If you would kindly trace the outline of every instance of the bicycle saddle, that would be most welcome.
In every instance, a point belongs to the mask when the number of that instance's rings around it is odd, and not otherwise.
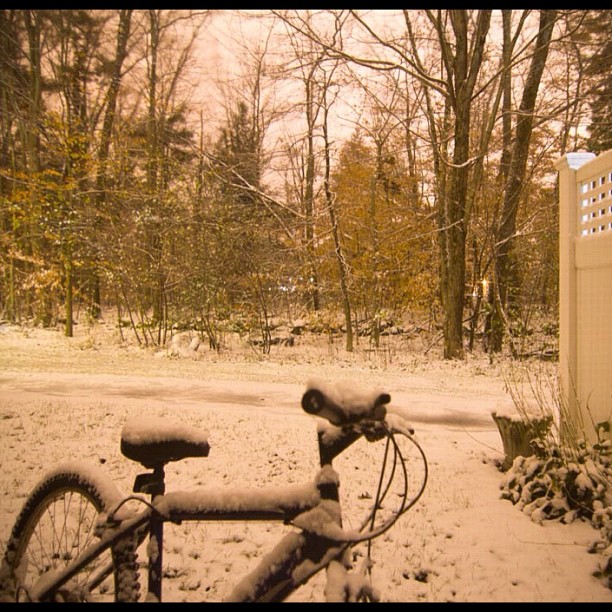
[[[151,469],[169,462],[191,457],[206,457],[209,453],[208,433],[185,425],[179,425],[161,418],[146,418],[134,417],[127,420],[121,432],[121,451],[124,456],[134,461],[141,463],[146,468]]]

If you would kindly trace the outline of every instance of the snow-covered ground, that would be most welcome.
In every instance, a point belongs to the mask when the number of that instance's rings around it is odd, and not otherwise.
[[[0,326],[0,439],[2,446],[0,480],[0,541],[4,544],[26,494],[47,469],[64,460],[84,460],[101,466],[127,494],[140,467],[121,456],[119,434],[128,417],[163,417],[209,431],[210,457],[169,464],[166,470],[168,490],[223,486],[281,486],[311,481],[317,469],[316,418],[301,411],[300,400],[310,378],[386,389],[392,396],[391,406],[408,418],[429,461],[429,479],[425,493],[416,506],[374,544],[374,580],[385,601],[474,602],[534,601],[612,602],[612,592],[592,575],[599,559],[586,551],[599,534],[588,522],[537,524],[500,496],[502,443],[490,413],[511,400],[505,388],[509,367],[502,361],[490,364],[486,357],[471,357],[463,363],[444,362],[432,354],[404,347],[399,339],[377,351],[364,351],[365,340],[354,354],[345,353],[340,343],[331,344],[325,337],[298,336],[294,346],[275,346],[265,359],[247,347],[219,355],[204,348],[178,356],[123,344],[111,326],[76,326],[75,338],[67,339],[60,332]],[[164,601],[220,601],[290,527],[261,523],[185,524],[166,527]],[[334,463],[341,477],[346,528],[358,527],[376,486],[380,446],[359,442]],[[319,576],[292,597],[298,601],[321,601],[323,579]],[[413,491],[418,488],[421,469],[416,453],[409,453]]]

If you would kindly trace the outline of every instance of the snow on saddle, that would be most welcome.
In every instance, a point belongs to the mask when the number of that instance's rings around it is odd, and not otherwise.
[[[141,464],[148,469],[190,457],[206,457],[209,453],[208,432],[183,425],[178,425],[170,421],[160,418],[150,418],[132,417],[126,421],[121,433],[121,452],[128,458]]]

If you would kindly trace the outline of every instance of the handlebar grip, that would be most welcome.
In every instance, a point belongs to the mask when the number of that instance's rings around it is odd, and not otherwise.
[[[302,406],[305,411],[310,414],[319,414],[321,410],[325,407],[327,400],[326,396],[320,391],[317,389],[309,389],[304,394],[302,398]]]
[[[374,408],[388,404],[391,400],[391,398],[390,394],[386,393],[380,393],[374,403]]]

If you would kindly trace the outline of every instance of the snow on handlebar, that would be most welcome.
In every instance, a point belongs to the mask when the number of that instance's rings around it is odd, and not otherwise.
[[[330,384],[317,380],[309,382],[302,398],[302,407],[307,413],[324,418],[327,422],[321,421],[317,427],[322,468],[331,467],[332,461],[362,435],[371,442],[387,438],[377,490],[369,515],[357,531],[345,531],[340,524],[329,520],[327,506],[320,505],[301,514],[293,520],[292,524],[334,541],[353,544],[369,541],[380,536],[393,526],[399,518],[414,505],[423,493],[427,479],[427,461],[421,447],[413,436],[414,431],[400,412],[390,406],[391,397],[388,393],[372,389],[367,390],[350,383],[340,383]],[[393,434],[400,434],[400,438],[407,438],[420,454],[424,464],[422,484],[414,496],[410,497],[408,487],[408,470],[401,445]],[[397,508],[393,503],[386,504],[383,512],[383,499],[394,499],[391,495],[397,495],[399,499]],[[326,498],[322,501],[326,504],[336,498]]]
[[[302,398],[302,407],[306,412],[326,419],[334,425],[339,426],[354,424],[366,420],[382,421],[386,415],[386,406],[391,400],[390,394],[377,390],[368,390],[360,389],[349,383],[339,383],[331,384],[317,380],[308,382],[307,389]]]

